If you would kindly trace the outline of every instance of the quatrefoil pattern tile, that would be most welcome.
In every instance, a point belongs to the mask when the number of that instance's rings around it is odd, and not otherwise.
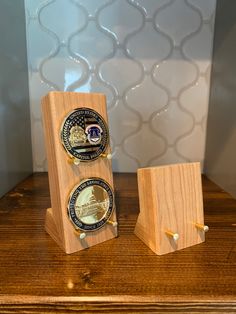
[[[107,100],[113,157],[113,167],[115,171],[125,171],[132,172],[141,167],[188,161],[204,160],[204,154],[212,56],[212,49],[216,0],[33,0],[25,0],[26,13],[31,115],[34,171],[45,171],[47,167],[43,138],[40,104],[40,99],[48,92],[54,90],[85,92],[100,92],[106,94]]]

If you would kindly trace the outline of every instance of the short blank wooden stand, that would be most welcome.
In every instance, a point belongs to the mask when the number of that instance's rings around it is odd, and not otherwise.
[[[91,94],[67,92],[51,92],[42,99],[42,107],[45,137],[47,152],[49,180],[50,187],[51,203],[52,208],[47,209],[45,229],[65,252],[69,254],[97,244],[113,238],[117,236],[117,227],[107,224],[102,228],[94,232],[87,232],[86,238],[81,240],[75,230],[67,215],[67,207],[69,195],[74,186],[82,180],[93,177],[100,177],[106,181],[113,189],[113,179],[111,165],[111,161],[106,158],[98,158],[97,160],[89,162],[81,162],[78,166],[68,163],[68,156],[60,141],[61,126],[65,116],[75,109],[83,107],[90,108],[98,112],[107,123],[107,117],[105,96],[101,94]],[[111,219],[116,221],[116,214],[114,209]],[[109,144],[106,153],[110,153]]]
[[[135,233],[151,250],[160,255],[182,249],[205,241],[205,231],[207,231],[207,225],[203,231],[204,223],[203,203],[201,177],[200,163],[186,163],[167,166],[144,168],[138,170],[138,181],[140,208],[140,212],[135,229]]]

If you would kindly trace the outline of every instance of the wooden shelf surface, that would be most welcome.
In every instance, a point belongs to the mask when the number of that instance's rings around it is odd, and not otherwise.
[[[183,313],[219,312],[224,313],[236,313],[236,200],[205,177],[203,179],[205,222],[211,229],[206,235],[206,242],[186,249],[162,256],[157,256],[142,242],[133,233],[139,210],[136,174],[114,174],[117,211],[119,225],[119,237],[71,255],[66,255],[44,230],[46,208],[50,207],[50,200],[47,173],[37,173],[25,180],[0,200],[0,313],[70,313],[76,312],[107,313],[143,313],[160,312],[171,313],[177,311]]]

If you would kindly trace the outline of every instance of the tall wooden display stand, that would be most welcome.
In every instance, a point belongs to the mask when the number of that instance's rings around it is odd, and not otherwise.
[[[99,113],[107,123],[106,99],[104,95],[100,94],[91,94],[67,92],[51,92],[42,99],[42,107],[47,155],[51,202],[51,208],[47,209],[45,228],[49,234],[65,252],[69,254],[84,249],[113,238],[117,236],[117,229],[116,225],[108,224],[96,231],[88,232],[85,238],[81,239],[75,231],[75,229],[68,217],[67,209],[69,196],[72,189],[83,180],[90,178],[99,177],[103,179],[113,188],[113,179],[111,165],[111,161],[106,158],[100,157],[92,162],[82,162],[78,165],[68,162],[68,156],[60,141],[61,126],[65,117],[71,112],[76,109],[84,107],[92,109]],[[110,220],[116,221],[116,214],[114,209]],[[108,143],[106,153],[110,153],[110,148]]]
[[[152,250],[157,254],[160,255],[182,249],[205,241],[205,232],[208,231],[208,227],[204,225],[203,203],[201,177],[200,163],[188,163],[157,167],[144,168],[138,170],[138,183],[140,207],[140,212],[135,229],[135,234]]]

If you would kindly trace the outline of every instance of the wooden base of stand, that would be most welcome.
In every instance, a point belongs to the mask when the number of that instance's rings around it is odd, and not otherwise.
[[[140,212],[135,229],[135,233],[151,250],[160,255],[182,249],[205,241],[205,232],[209,229],[204,224],[203,203],[201,179],[200,163],[188,163],[159,167],[142,168],[138,170],[138,181],[140,208]]]
[[[63,249],[65,248],[62,245],[62,239],[61,239],[59,234],[57,230],[55,222],[53,218],[52,208],[48,208],[46,212],[45,227],[46,232],[50,235],[55,242]]]
[[[106,241],[118,236],[117,227],[115,227],[111,225],[107,225],[103,228],[95,232],[86,233],[86,238],[85,238],[81,240],[75,230],[74,233],[74,238],[70,245],[66,247],[63,246],[63,242],[57,229],[55,222],[53,218],[52,209],[48,208],[46,213],[45,230],[59,246],[68,254],[69,254],[88,248],[92,246]],[[75,242],[74,240],[76,239],[76,246],[71,244]]]

